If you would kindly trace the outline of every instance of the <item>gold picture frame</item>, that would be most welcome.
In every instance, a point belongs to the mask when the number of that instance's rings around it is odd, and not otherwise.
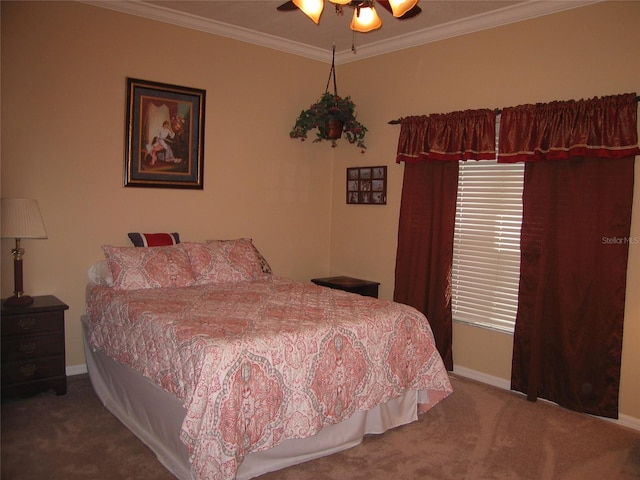
[[[205,90],[130,78],[127,79],[126,147],[125,152],[124,187],[186,188],[191,189],[203,189],[203,160],[205,104],[206,94]]]

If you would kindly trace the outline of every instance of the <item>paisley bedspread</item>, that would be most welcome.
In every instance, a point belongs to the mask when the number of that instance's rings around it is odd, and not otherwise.
[[[233,479],[246,453],[274,447],[287,439],[309,437],[325,427],[348,418],[356,411],[365,411],[400,395],[407,390],[424,390],[428,395],[429,403],[420,407],[423,412],[452,393],[451,384],[435,345],[429,324],[423,314],[407,306],[266,274],[263,279],[192,287],[120,291],[104,286],[93,287],[88,299],[89,339],[91,346],[134,368],[182,400],[187,412],[181,431],[181,439],[187,447],[194,471],[200,479]]]

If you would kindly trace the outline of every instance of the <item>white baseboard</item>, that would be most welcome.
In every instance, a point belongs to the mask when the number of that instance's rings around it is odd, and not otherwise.
[[[87,373],[87,369],[86,364],[82,364],[78,365],[66,366],[66,375],[69,376],[83,374]]]
[[[454,365],[453,373],[461,377],[467,378],[506,390],[510,390],[510,380],[493,376],[464,367]],[[640,418],[637,418],[622,414],[619,414],[619,419],[612,419],[593,416],[595,418],[613,423],[625,427],[640,431]],[[544,399],[539,400],[546,401]],[[554,402],[548,402],[554,404]]]
[[[620,414],[618,420],[608,419],[604,419],[625,427],[640,431],[640,419],[626,415]]]
[[[464,367],[454,365],[453,373],[456,375],[467,378],[500,388],[506,390],[510,390],[510,380],[497,377],[493,376],[477,371]]]
[[[505,390],[510,390],[510,380],[493,376],[461,366],[454,366],[453,373],[461,377],[467,378]],[[629,428],[640,431],[640,419],[626,415],[620,414],[618,420],[599,417],[593,417],[608,421]],[[87,373],[87,369],[86,364],[67,366],[66,371],[67,376],[83,374]]]

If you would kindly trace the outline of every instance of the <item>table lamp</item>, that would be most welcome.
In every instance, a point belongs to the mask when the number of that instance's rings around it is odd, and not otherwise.
[[[1,198],[1,225],[0,234],[2,238],[15,238],[15,248],[11,250],[14,258],[14,295],[5,300],[4,305],[11,307],[27,306],[33,302],[33,298],[23,292],[23,272],[22,259],[24,252],[20,245],[20,239],[43,239],[48,237],[43,223],[38,204],[36,200],[15,198]]]

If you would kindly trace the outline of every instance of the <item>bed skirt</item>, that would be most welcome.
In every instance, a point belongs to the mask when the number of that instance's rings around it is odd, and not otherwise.
[[[89,348],[86,332],[86,318],[82,316],[83,342],[87,368],[93,388],[105,407],[154,452],[161,463],[180,480],[198,480],[191,468],[186,448],[179,438],[182,423],[186,412],[180,400],[128,366],[117,362],[103,352]],[[239,468],[236,479],[246,480],[263,474],[344,450],[360,444],[366,434],[379,434],[385,431],[417,420],[418,403],[428,403],[424,392],[409,391],[404,395],[366,412],[358,412],[348,419],[338,424],[326,427],[312,437],[288,440],[269,450],[249,453]]]

